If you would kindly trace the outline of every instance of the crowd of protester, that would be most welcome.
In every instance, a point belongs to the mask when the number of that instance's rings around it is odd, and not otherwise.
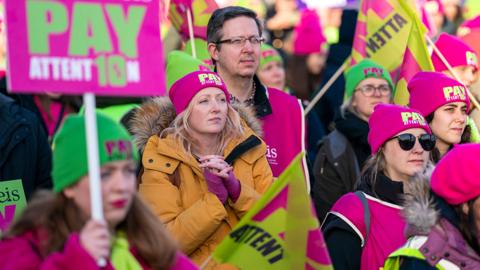
[[[465,1],[445,0],[418,1],[429,19],[429,33],[452,69],[432,50],[431,55],[434,71],[417,72],[407,84],[409,97],[407,106],[393,104],[396,87],[389,71],[379,63],[367,58],[348,68],[333,84],[307,115],[304,110],[351,54],[359,5],[347,0],[342,6],[310,8],[301,1],[277,0],[242,4],[255,10],[228,3],[213,12],[208,22],[204,40],[195,39],[198,58],[192,58],[189,43],[169,41],[166,56],[167,95],[161,97],[143,98],[103,98],[99,100],[97,116],[104,222],[92,219],[84,118],[81,98],[48,93],[41,95],[21,95],[7,92],[6,76],[0,82],[0,181],[21,179],[28,203],[21,215],[0,236],[0,269],[235,269],[210,259],[214,250],[282,173],[297,154],[303,151],[307,153],[305,168],[309,175],[310,193],[334,269],[480,269],[480,161],[479,109],[474,102],[480,95],[478,75],[478,38],[466,38],[480,26],[480,17],[464,18]]]

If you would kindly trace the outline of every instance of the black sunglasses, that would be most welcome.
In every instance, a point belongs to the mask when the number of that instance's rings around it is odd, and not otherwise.
[[[397,139],[400,147],[402,150],[407,151],[411,150],[414,147],[416,140],[417,137],[412,134],[406,133],[390,138],[393,139]],[[423,134],[418,137],[418,139],[420,144],[424,151],[430,151],[434,149],[436,141],[436,137],[432,134]]]

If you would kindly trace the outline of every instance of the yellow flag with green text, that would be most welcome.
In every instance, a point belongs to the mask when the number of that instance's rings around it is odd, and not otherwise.
[[[369,58],[386,68],[390,73],[392,78],[396,84],[396,89],[394,99],[395,103],[405,105],[408,103],[408,93],[406,86],[408,82],[414,74],[420,71],[433,71],[433,66],[427,48],[424,36],[427,30],[418,17],[416,11],[415,0],[362,0],[358,16],[350,64],[351,66],[365,58]]]
[[[309,269],[322,270],[333,269],[330,258],[319,227],[319,223],[307,192],[304,172],[302,166],[302,158],[305,153],[300,153],[252,208],[241,220],[228,236],[222,241],[213,254],[213,258],[219,262],[232,264],[242,269]]]

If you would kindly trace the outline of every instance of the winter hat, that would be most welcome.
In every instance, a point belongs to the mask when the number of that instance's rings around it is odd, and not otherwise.
[[[380,78],[386,80],[392,90],[392,96],[394,96],[394,88],[389,72],[382,66],[369,59],[364,59],[358,63],[351,68],[346,74],[346,80],[345,92],[346,98],[350,98],[353,94],[355,89],[359,83],[365,79],[373,77],[374,78]]]
[[[467,144],[455,145],[437,164],[431,177],[431,188],[433,192],[444,199],[451,205],[458,205],[475,198],[480,195],[480,181],[478,177],[480,165],[480,144],[475,144]]]
[[[461,24],[457,32],[458,37],[459,36],[462,36],[466,34],[468,34],[471,29],[480,28],[480,16],[477,16],[471,19],[467,20],[466,20]]]
[[[262,44],[261,47],[260,63],[259,68],[261,68],[266,64],[272,62],[279,62],[283,64],[283,60],[276,49],[275,49],[271,46],[266,44]]]
[[[326,41],[323,31],[320,24],[320,20],[318,15],[315,10],[306,9],[301,12],[301,16],[299,24],[295,27],[294,32],[294,54],[299,55],[307,55],[313,53],[317,53],[322,52],[322,46]]]
[[[182,78],[176,81],[172,86],[170,90],[169,95],[170,99],[174,106],[178,116],[182,112],[187,108],[189,103],[195,95],[203,89],[210,87],[214,87],[222,90],[225,94],[228,103],[230,99],[230,96],[228,92],[225,84],[221,78],[215,72],[209,71],[196,71],[186,75]]]
[[[443,55],[448,62],[452,67],[461,66],[465,66],[469,65],[478,70],[478,61],[477,56],[474,50],[464,42],[458,38],[454,36],[444,33],[443,32],[435,43],[436,46]],[[435,52],[434,50],[431,55],[432,62],[435,70],[439,72],[444,71],[448,69],[441,60]]]
[[[386,141],[400,132],[412,128],[423,128],[427,133],[431,134],[431,131],[425,119],[418,111],[397,105],[389,104],[380,104],[376,105],[372,114],[369,119],[369,127],[368,140],[373,156]]]
[[[173,51],[168,54],[167,63],[166,73],[167,81],[167,89],[170,90],[171,86],[178,80],[188,74],[194,71],[207,71],[211,70],[209,66],[197,59],[192,57],[191,55],[181,51]]]
[[[472,48],[477,54],[477,57],[480,50],[480,39],[479,41],[478,37],[480,34],[480,16],[478,16],[470,20],[466,21],[458,28],[457,32],[457,36],[464,42]]]
[[[450,78],[443,73],[435,72],[419,72],[410,80],[407,87],[410,93],[409,104],[410,107],[419,111],[426,117],[432,113],[438,108],[448,103],[461,101],[466,103],[468,109],[470,105],[469,98],[466,91],[466,87],[462,84],[454,79]]]
[[[81,177],[88,173],[87,143],[86,144],[85,117],[82,115],[68,115],[54,139],[53,146],[53,164],[52,175],[54,191],[58,193],[79,181]],[[137,152],[131,141],[131,137],[125,128],[107,116],[97,112],[96,116],[97,118],[98,133],[99,157],[100,166],[110,162],[131,159],[138,160]]]

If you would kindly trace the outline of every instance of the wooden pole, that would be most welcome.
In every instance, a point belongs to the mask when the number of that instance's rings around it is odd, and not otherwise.
[[[195,45],[194,38],[193,25],[193,21],[190,8],[187,8],[187,15],[189,34],[191,43],[192,55],[195,58],[197,58]]]
[[[425,35],[426,38],[429,43],[432,47],[434,51],[441,60],[446,66],[447,68],[457,81],[461,82],[463,85],[463,83],[451,66],[444,56],[436,46],[429,36]],[[478,109],[480,109],[480,105],[476,99],[467,87],[466,86],[467,93],[472,104]]]
[[[320,99],[326,92],[337,79],[343,72],[345,69],[347,65],[348,59],[342,65],[327,82],[311,101],[306,108],[305,111],[304,115],[306,116],[313,108]]]

